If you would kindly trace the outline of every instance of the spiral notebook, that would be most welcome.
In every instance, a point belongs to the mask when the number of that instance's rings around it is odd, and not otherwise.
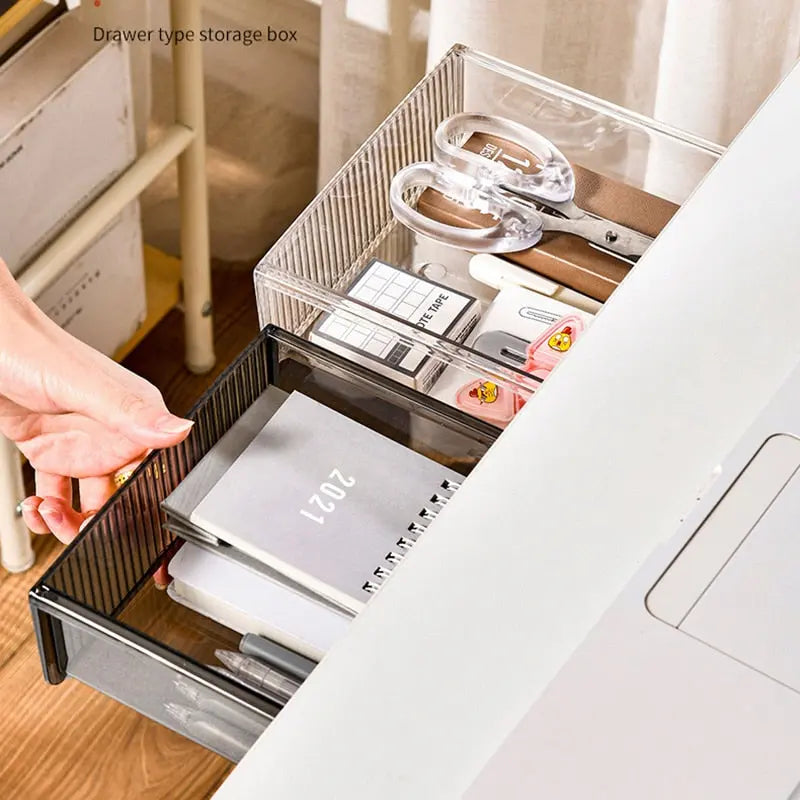
[[[228,545],[321,598],[356,614],[386,579],[463,480],[457,473],[379,434],[301,393],[294,392],[284,401],[210,489],[183,518],[185,524],[212,540]],[[164,508],[175,507],[168,497]]]

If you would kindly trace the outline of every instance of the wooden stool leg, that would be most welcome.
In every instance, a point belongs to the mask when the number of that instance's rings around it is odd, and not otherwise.
[[[19,452],[14,444],[4,437],[0,436],[0,558],[3,567],[10,572],[24,572],[33,565],[35,558],[31,542],[31,535],[17,511],[18,505],[25,495],[22,474],[22,465]]]
[[[181,251],[183,271],[184,303],[186,342],[186,365],[192,372],[201,373],[211,370],[215,362],[213,338],[207,180],[205,150],[206,146],[202,46],[197,33],[202,27],[201,0],[171,0],[171,23],[174,31],[195,31],[195,41],[186,41],[173,45],[173,60],[176,121],[190,128],[194,133],[194,140],[178,158],[178,174],[181,221]]]

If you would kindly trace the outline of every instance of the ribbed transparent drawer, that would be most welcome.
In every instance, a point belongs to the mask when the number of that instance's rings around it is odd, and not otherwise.
[[[190,413],[196,424],[187,441],[169,450],[152,454],[31,590],[30,601],[45,678],[54,685],[72,676],[233,761],[238,761],[281,707],[211,669],[216,648],[236,650],[241,635],[175,602],[153,584],[152,575],[179,544],[165,528],[161,502],[269,385],[303,393],[414,450],[467,475],[496,438],[497,430],[455,410],[395,384],[284,331],[269,327],[241,354]],[[446,433],[440,447],[414,438],[413,431],[420,424]],[[173,709],[190,706],[203,712],[178,719]]]
[[[439,284],[477,298],[485,311],[498,291],[471,277],[468,266],[472,253],[445,246],[396,222],[390,205],[389,190],[393,175],[411,163],[432,160],[434,131],[443,120],[461,111],[502,116],[545,135],[562,151],[572,165],[634,193],[644,193],[663,204],[681,205],[723,151],[713,144],[490,57],[457,45],[413,90],[364,143],[264,257],[254,272],[261,324],[273,323],[308,338],[323,314],[334,314],[393,338],[409,350],[493,382],[526,397],[539,385],[535,379],[503,362],[348,295],[348,288],[374,258],[425,278],[432,269]]]

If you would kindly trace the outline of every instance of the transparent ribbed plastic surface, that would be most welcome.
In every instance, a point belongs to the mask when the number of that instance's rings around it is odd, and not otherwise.
[[[490,426],[367,371],[286,332],[267,327],[215,383],[189,415],[196,423],[186,442],[150,456],[30,591],[30,601],[45,678],[54,685],[72,676],[236,762],[281,707],[210,670],[216,648],[236,650],[241,635],[176,603],[153,585],[151,575],[178,543],[163,527],[162,501],[269,385],[306,394],[390,438],[467,475],[496,439],[497,431]],[[413,431],[421,426],[443,435],[418,438]],[[202,714],[187,712],[199,704]]]
[[[470,278],[467,269],[469,254],[444,247],[407,229],[394,220],[388,198],[391,179],[404,166],[432,159],[435,129],[446,117],[461,112],[498,115],[531,128],[548,138],[570,161],[615,180],[678,204],[683,202],[723,151],[717,146],[458,45],[420,83],[367,140],[259,263],[254,275],[261,322],[275,324],[304,336],[322,311],[338,310],[393,335],[422,353],[508,386],[512,391],[531,389],[530,379],[474,352],[343,296],[351,282],[373,257],[417,273],[434,261],[442,283],[488,302],[487,289]]]

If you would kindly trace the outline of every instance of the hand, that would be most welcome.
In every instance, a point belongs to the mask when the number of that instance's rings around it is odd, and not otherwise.
[[[14,441],[36,471],[36,495],[22,502],[24,523],[36,534],[54,533],[64,543],[71,541],[89,517],[101,507],[115,490],[114,475],[134,467],[151,449],[167,447],[184,440],[193,424],[169,413],[157,388],[61,330],[25,296],[0,260],[0,433]],[[72,478],[79,480],[79,506],[77,511],[72,496]]]

